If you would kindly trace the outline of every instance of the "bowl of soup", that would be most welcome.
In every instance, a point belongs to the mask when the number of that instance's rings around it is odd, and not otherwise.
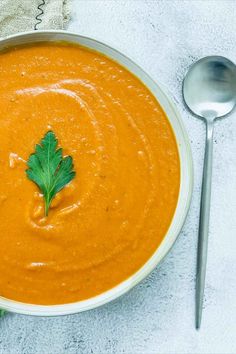
[[[96,40],[68,32],[48,31],[39,31],[12,36],[0,41],[0,177],[0,244],[1,250],[0,275],[0,308],[23,314],[53,316],[79,312],[97,307],[115,299],[132,288],[148,275],[161,261],[172,247],[183,225],[190,203],[193,176],[191,152],[188,138],[181,119],[172,101],[159,85],[152,80],[139,66],[118,51]],[[28,158],[47,131],[53,131],[64,154],[73,157],[75,176],[53,199],[47,217],[44,212],[43,196],[37,185],[28,179],[26,173]]]

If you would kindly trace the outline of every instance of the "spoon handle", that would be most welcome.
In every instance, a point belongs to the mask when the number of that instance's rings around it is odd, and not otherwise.
[[[213,146],[213,130],[214,124],[213,120],[206,120],[206,141],[204,162],[202,183],[201,200],[200,214],[199,231],[198,246],[197,263],[196,286],[196,328],[199,329],[201,324],[202,311],[204,295],[205,279],[207,258],[208,240],[210,209],[211,190],[212,168]]]

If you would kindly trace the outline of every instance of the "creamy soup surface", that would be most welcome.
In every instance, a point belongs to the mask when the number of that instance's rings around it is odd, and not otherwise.
[[[131,73],[107,57],[82,47],[61,43],[53,44],[42,44],[12,48],[0,54],[0,245],[1,252],[0,271],[0,296],[27,303],[40,304],[63,304],[90,298],[112,288],[132,275],[146,262],[159,246],[169,227],[177,204],[180,182],[180,164],[176,141],[170,125],[159,104],[147,88]],[[36,146],[48,130],[53,130],[58,139],[59,146],[63,148],[63,154],[72,156],[76,176],[53,200],[48,216],[44,217],[44,201],[37,186],[25,176],[26,162]]]

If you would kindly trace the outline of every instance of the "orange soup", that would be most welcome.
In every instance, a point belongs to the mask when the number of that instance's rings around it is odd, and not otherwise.
[[[143,83],[123,67],[107,57],[82,47],[59,43],[55,44],[43,43],[42,44],[12,48],[0,53],[0,247],[1,251],[0,272],[0,296],[27,303],[40,304],[63,304],[91,298],[114,287],[135,273],[154,253],[166,234],[176,208],[180,183],[180,165],[177,144],[171,127],[160,105]],[[60,191],[53,200],[47,218],[44,214],[43,197],[35,184],[26,177],[26,162],[40,140],[49,130],[53,130],[58,139],[59,146],[63,148],[63,154],[72,156],[76,177]]]

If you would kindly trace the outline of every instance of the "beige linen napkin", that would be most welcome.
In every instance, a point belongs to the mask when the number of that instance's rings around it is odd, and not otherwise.
[[[70,18],[70,13],[69,6],[70,0],[0,0],[0,37],[4,37],[14,33],[40,29],[64,29]]]

